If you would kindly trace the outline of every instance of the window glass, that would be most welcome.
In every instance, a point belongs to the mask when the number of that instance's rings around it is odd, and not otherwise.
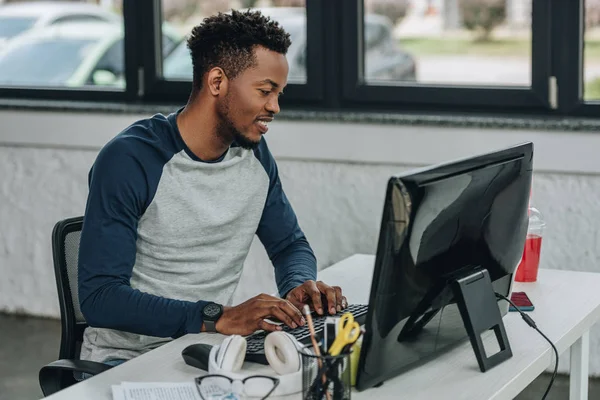
[[[232,9],[245,9],[251,7],[279,22],[284,29],[290,34],[292,43],[288,50],[287,57],[290,69],[288,79],[288,83],[306,83],[306,23],[305,0],[287,0],[255,1],[251,0],[241,1],[219,0],[184,1],[162,0],[163,34],[166,28],[177,32],[184,37],[188,36],[194,26],[202,22],[204,18],[220,12],[228,12]],[[163,78],[170,80],[192,80],[193,74],[191,58],[184,38],[170,54],[163,54]]]
[[[71,88],[108,86],[119,89],[125,88],[123,75],[125,59],[123,46],[115,44],[123,40],[122,1],[98,1],[94,3],[86,1],[54,2],[13,1],[0,5],[0,86],[11,87],[67,87]],[[111,59],[111,72],[103,67],[99,62]]]
[[[585,15],[584,38],[584,56],[583,77],[584,99],[590,101],[596,101],[600,100],[600,0],[585,0],[585,6],[584,11]]]
[[[531,0],[364,0],[364,78],[367,83],[412,82],[428,84],[526,86],[531,86]]]
[[[93,71],[88,77],[86,84],[91,85],[125,87],[125,70],[123,60],[122,58],[124,53],[124,39],[119,39],[105,52],[95,66]]]
[[[21,44],[9,50],[0,60],[0,85],[24,85],[59,86],[68,85],[70,78],[89,52],[89,46],[93,45],[93,41],[76,39],[64,40],[58,40],[49,38],[32,41]]]

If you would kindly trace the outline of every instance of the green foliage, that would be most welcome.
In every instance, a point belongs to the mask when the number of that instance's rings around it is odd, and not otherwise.
[[[396,24],[400,22],[407,15],[409,8],[410,4],[409,0],[370,0],[365,2],[365,8],[370,12],[381,15],[387,16],[391,20],[392,24]]]
[[[475,32],[477,41],[489,41],[492,31],[499,25],[505,21],[506,17],[506,0],[459,0],[459,10],[460,10],[464,27],[471,31]]]
[[[584,90],[584,99],[587,101],[596,101],[600,100],[600,78],[597,78],[585,83]]]

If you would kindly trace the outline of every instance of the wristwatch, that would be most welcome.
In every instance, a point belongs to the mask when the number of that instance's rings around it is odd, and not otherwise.
[[[203,309],[202,314],[206,332],[216,333],[216,323],[223,313],[223,306],[217,303],[211,302],[206,305]]]

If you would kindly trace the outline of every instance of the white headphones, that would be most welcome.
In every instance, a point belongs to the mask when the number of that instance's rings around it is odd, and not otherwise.
[[[279,331],[267,334],[264,345],[266,358],[279,379],[279,384],[271,395],[278,396],[296,393],[302,391],[302,361],[299,352],[304,346],[291,335],[285,332]],[[210,351],[209,360],[209,373],[225,375],[233,379],[244,379],[247,375],[239,372],[243,364],[246,352],[247,343],[245,338],[239,335],[231,335],[224,340],[221,345],[214,346]]]

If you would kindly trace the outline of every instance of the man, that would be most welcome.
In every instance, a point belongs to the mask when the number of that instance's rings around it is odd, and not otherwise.
[[[206,332],[247,335],[257,330],[273,331],[282,329],[266,320],[279,320],[293,328],[305,324],[300,308],[307,303],[320,314],[339,311],[348,305],[340,289],[316,281],[316,260],[282,188],[275,162],[262,136],[279,110],[278,99],[287,83],[288,67],[285,55],[290,44],[289,35],[276,23],[256,12],[234,12],[209,17],[193,29],[188,41],[194,72],[192,93],[185,108],[165,117],[159,114],[133,124],[118,135],[101,150],[90,172],[89,183],[90,188],[81,236],[78,278],[81,310],[89,325],[84,334],[81,358],[114,364],[133,358],[170,340],[189,333]],[[236,306],[229,306],[253,238],[257,234],[273,262],[280,298],[262,294]],[[330,310],[322,310],[322,294],[327,300]]]

